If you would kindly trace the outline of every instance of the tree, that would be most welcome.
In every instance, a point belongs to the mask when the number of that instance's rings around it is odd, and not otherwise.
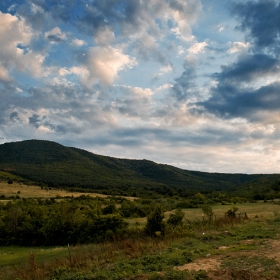
[[[173,212],[169,217],[167,221],[167,225],[168,224],[173,227],[175,227],[181,225],[182,225],[183,222],[182,221],[184,217],[184,213],[181,209],[177,209],[174,214]]]
[[[148,215],[147,219],[147,223],[145,227],[145,229],[146,233],[150,236],[155,237],[159,235],[164,236],[165,232],[165,224],[163,220],[164,218],[164,214],[160,206],[161,205],[156,205],[155,209]]]
[[[212,208],[211,206],[206,204],[207,205],[204,205],[201,207],[204,215],[206,215],[207,219],[209,223],[212,221],[214,213]]]
[[[231,208],[225,213],[227,217],[231,218],[235,218],[236,214],[236,213],[238,209],[237,207],[233,207]]]
[[[115,204],[111,204],[107,205],[104,209],[103,207],[102,214],[104,215],[116,213],[117,211]]]

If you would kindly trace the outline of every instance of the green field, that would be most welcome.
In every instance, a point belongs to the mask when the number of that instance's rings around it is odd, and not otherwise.
[[[145,234],[145,227],[147,223],[147,217],[130,216],[123,219],[128,223],[127,229],[121,234],[99,243],[91,244],[74,244],[48,247],[4,246],[0,247],[0,279],[7,280],[68,280],[101,279],[106,280],[115,279],[140,280],[170,279],[174,280],[179,279],[193,280],[198,279],[215,279],[218,274],[222,280],[237,279],[228,277],[246,271],[251,278],[239,278],[241,279],[279,279],[280,273],[280,254],[278,250],[280,243],[278,239],[280,232],[280,205],[278,201],[261,201],[253,203],[218,203],[211,206],[214,214],[212,222],[209,223],[201,208],[194,208],[182,209],[184,216],[182,225],[173,228],[166,225],[170,215],[175,213],[176,198],[142,199],[115,197],[90,193],[68,192],[64,190],[42,188],[37,186],[18,183],[9,184],[5,182],[0,182],[0,195],[10,196],[19,195],[18,199],[3,199],[2,201],[10,201],[10,207],[21,202],[28,206],[38,202],[38,198],[42,199],[44,204],[49,198],[55,198],[50,206],[45,204],[45,207],[69,207],[72,204],[87,209],[85,203],[88,203],[87,207],[100,207],[93,213],[98,213],[107,206],[115,205],[115,211],[120,214],[124,205],[131,207],[136,206],[143,210],[148,204],[150,211],[160,204],[165,209],[174,209],[163,213],[166,226],[166,236],[151,237]],[[237,207],[236,220],[227,220],[224,215],[231,207]],[[92,200],[68,199],[88,194]],[[240,212],[243,218],[246,211],[248,219],[238,219]],[[79,209],[74,216],[79,219]],[[211,276],[214,269],[214,278],[205,278]],[[2,204],[3,208],[9,204]],[[257,269],[259,275],[254,274]],[[242,259],[242,263],[237,262]]]
[[[32,253],[35,255],[38,262],[41,262],[45,260],[57,258],[62,258],[68,256],[68,251],[67,247],[57,247],[47,248],[41,247],[43,248],[29,247],[17,247],[12,246],[8,247],[0,247],[0,264],[1,266],[12,265],[18,264],[27,263],[29,254]]]
[[[269,218],[258,218],[250,219],[240,224],[230,224],[217,228],[205,225],[205,234],[198,230],[184,227],[173,234],[169,233],[165,238],[156,240],[150,238],[140,237],[136,239],[128,238],[110,243],[91,245],[70,246],[70,258],[67,246],[52,248],[35,248],[1,247],[0,252],[0,271],[1,279],[6,280],[19,279],[23,280],[38,279],[49,280],[53,279],[60,280],[70,279],[74,280],[89,279],[141,279],[145,280],[164,279],[184,279],[188,280],[201,279],[279,279],[280,265],[279,267],[280,254],[278,250],[279,240],[280,217],[275,212],[276,216]],[[244,276],[252,278],[230,278],[229,276],[245,273]],[[263,213],[255,208],[256,215]],[[215,278],[206,278],[213,274]],[[258,275],[254,274],[257,268]],[[225,208],[217,208],[221,211]],[[189,211],[193,213],[197,211]]]

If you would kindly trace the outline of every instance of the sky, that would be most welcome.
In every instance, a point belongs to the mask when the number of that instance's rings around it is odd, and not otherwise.
[[[0,144],[30,139],[51,140],[66,146],[76,147],[98,154],[121,158],[145,159],[189,170],[226,173],[280,173],[280,1],[272,0],[210,0],[22,0],[18,1],[6,0],[0,2]]]

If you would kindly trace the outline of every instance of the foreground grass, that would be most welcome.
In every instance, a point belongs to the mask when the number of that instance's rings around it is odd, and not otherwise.
[[[135,233],[125,239],[101,244],[70,247],[70,251],[66,248],[33,248],[31,253],[29,248],[2,248],[1,251],[5,263],[1,263],[0,272],[3,280],[18,279],[49,279],[62,280],[71,279],[75,280],[82,279],[202,279],[208,279],[206,271],[194,271],[188,270],[180,271],[176,268],[210,256],[223,256],[222,268],[237,272],[245,268],[252,274],[258,268],[260,276],[277,278],[280,270],[276,261],[268,256],[259,256],[254,254],[266,245],[267,240],[276,239],[279,234],[280,222],[280,216],[276,215],[270,218],[256,218],[237,223],[225,223],[221,225],[196,222],[191,225],[186,223],[183,227],[170,230],[164,238],[153,239],[143,236],[142,232]],[[17,265],[10,266],[6,264],[12,260]],[[17,259],[11,257],[14,254],[18,255]],[[251,252],[255,253],[251,256],[245,255]],[[9,249],[14,253],[8,254]],[[200,231],[203,225],[204,232]],[[243,260],[242,264],[237,260]],[[226,250],[219,249],[226,248]],[[245,254],[244,256],[238,254]]]
[[[46,247],[47,248],[39,247],[41,248],[33,247],[17,247],[12,246],[8,247],[0,247],[0,264],[1,266],[12,265],[16,265],[21,264],[28,263],[28,258],[30,254],[34,254],[36,256],[36,260],[40,263],[47,260],[51,260],[55,258],[63,258],[68,256],[68,252],[67,248],[63,247],[52,247],[54,248]]]

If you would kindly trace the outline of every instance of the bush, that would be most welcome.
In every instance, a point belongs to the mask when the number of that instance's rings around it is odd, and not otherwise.
[[[170,215],[170,216],[167,221],[167,225],[168,224],[173,227],[175,227],[181,225],[182,225],[183,222],[182,221],[184,217],[184,214],[182,210],[181,209],[177,209],[175,213]]]
[[[212,207],[209,205],[204,205],[201,207],[203,212],[206,216],[209,223],[212,221],[214,213]]]
[[[163,222],[164,216],[163,212],[160,206],[161,205],[157,205],[153,211],[148,215],[147,219],[147,223],[145,227],[145,230],[148,235],[154,237],[160,236],[164,236],[165,232],[165,223]]]
[[[233,207],[231,208],[225,213],[227,217],[231,218],[235,218],[236,214],[236,213],[238,209],[237,207]]]

